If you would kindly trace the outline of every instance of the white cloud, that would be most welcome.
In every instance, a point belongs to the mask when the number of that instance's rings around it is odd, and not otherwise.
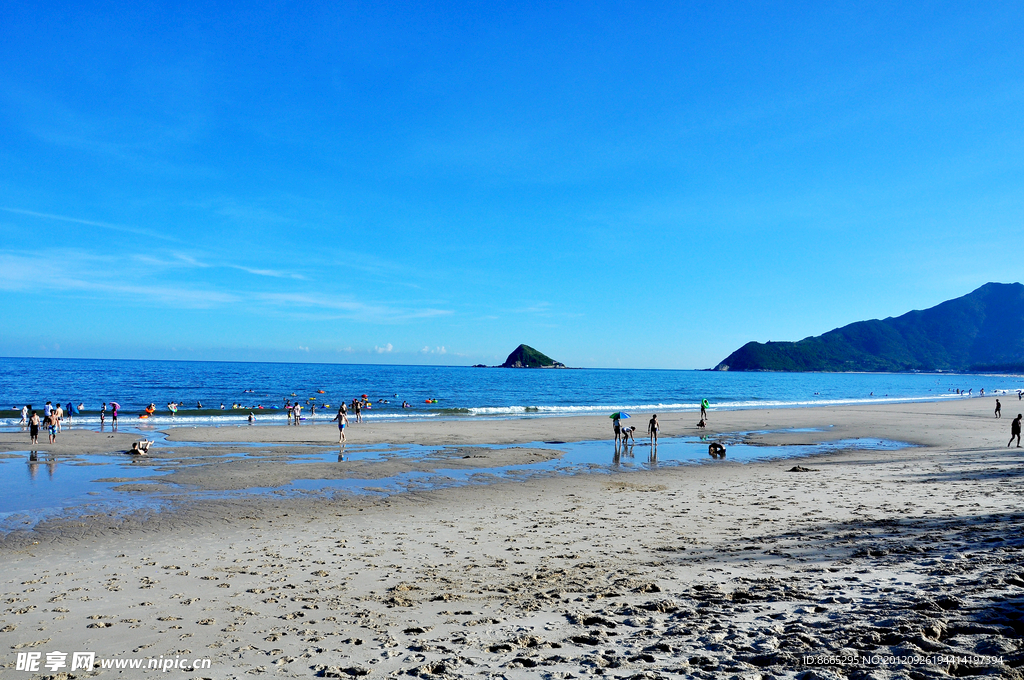
[[[393,349],[393,345],[390,343],[388,343],[382,347],[380,346],[375,346],[374,351],[379,354],[391,353]]]

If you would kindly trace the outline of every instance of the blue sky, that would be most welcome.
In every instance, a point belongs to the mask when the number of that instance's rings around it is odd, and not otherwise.
[[[572,366],[705,368],[749,340],[795,340],[861,319],[896,315],[965,294],[988,281],[1020,281],[1024,207],[1024,16],[1012,4],[814,3],[429,4],[269,3],[263,7],[205,3],[3,4],[0,15],[0,262],[0,355],[441,364],[498,363],[522,341]]]

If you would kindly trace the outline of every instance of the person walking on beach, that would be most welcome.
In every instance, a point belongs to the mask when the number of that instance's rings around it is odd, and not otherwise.
[[[343,403],[336,416],[331,422],[337,421],[339,429],[339,444],[341,445],[345,444],[346,440],[345,428],[348,424],[348,420],[344,405]]]
[[[64,411],[62,406],[58,403],[55,410],[51,412],[58,433],[62,431],[62,423],[64,415]]]
[[[617,444],[620,440],[621,432],[621,425],[619,413],[615,413],[613,419],[613,427],[614,439]]]
[[[48,438],[49,443],[52,444],[56,442],[57,426],[58,420],[55,412],[51,411],[50,416],[45,420],[48,430],[49,435]]]
[[[361,415],[362,405],[360,401],[354,399],[354,403],[355,423],[362,423]]]
[[[116,429],[117,425],[118,415],[118,406],[116,403],[112,403],[111,407],[112,409],[112,429]]]
[[[658,417],[655,413],[649,421],[648,432],[653,446],[657,445],[659,426]]]
[[[299,425],[300,421],[300,417],[302,406],[298,403],[296,403],[293,408],[294,425]]]
[[[1011,437],[1008,443],[1008,448],[1012,443],[1016,437],[1017,442],[1017,448],[1021,448],[1020,437],[1021,439],[1021,422],[1024,415],[1018,414],[1011,424]]]
[[[38,444],[38,437],[40,421],[38,414],[33,410],[30,419],[29,417],[30,438],[31,444]]]
[[[1001,418],[1001,405],[999,399],[996,399],[995,412],[995,418],[997,419]]]
[[[707,418],[707,409],[709,405],[709,401],[705,398],[701,402],[701,406],[700,419],[706,422]]]
[[[107,405],[104,401],[101,408],[100,418],[101,426],[105,423],[107,407]]]

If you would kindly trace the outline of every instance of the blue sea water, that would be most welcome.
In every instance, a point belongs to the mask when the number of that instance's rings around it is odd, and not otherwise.
[[[94,420],[102,402],[118,401],[124,416],[136,416],[151,402],[157,405],[157,416],[149,421],[158,426],[173,421],[164,405],[172,401],[185,403],[184,409],[194,409],[200,400],[206,409],[238,403],[257,412],[259,423],[285,419],[284,399],[334,408],[341,401],[365,394],[372,402],[387,399],[363,414],[366,419],[519,417],[609,413],[617,410],[651,412],[698,410],[701,399],[709,399],[713,409],[762,408],[931,400],[958,398],[955,389],[972,390],[975,397],[983,387],[988,394],[1024,389],[1024,376],[935,374],[743,373],[675,370],[615,369],[578,369],[556,370],[415,366],[0,358],[0,409],[19,409],[26,403],[39,410],[46,401],[85,405],[84,421]],[[173,422],[184,425],[244,421],[244,414],[228,415],[178,415]],[[16,425],[17,419],[0,419],[0,428]],[[406,400],[412,408],[401,408]]]

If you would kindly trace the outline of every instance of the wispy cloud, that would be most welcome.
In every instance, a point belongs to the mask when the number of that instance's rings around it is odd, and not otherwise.
[[[227,265],[231,268],[246,272],[254,275],[275,278],[282,278],[300,280],[309,280],[304,276],[299,274],[282,271],[266,269],[260,269],[237,265]]]
[[[157,231],[153,231],[140,228],[72,217],[7,207],[0,207],[0,210],[13,214],[23,215],[40,219],[50,220],[96,227],[110,230],[139,235],[171,242],[180,243],[178,239]]]
[[[205,308],[241,302],[243,298],[231,292],[180,286],[158,285],[138,283],[110,258],[78,254],[73,257],[62,257],[60,253],[50,253],[46,256],[19,254],[0,254],[0,289],[11,291],[38,290],[69,292],[87,295],[116,296],[121,300],[155,301],[173,307]]]
[[[547,302],[537,302],[525,307],[517,308],[509,311],[518,314],[545,314],[551,312],[551,304]]]
[[[340,320],[387,324],[439,317],[452,314],[451,310],[355,300],[334,294],[316,295],[307,293],[268,291],[249,291],[233,286],[224,286],[214,280],[202,280],[197,276],[181,277],[173,273],[174,268],[183,267],[207,271],[216,269],[201,259],[184,253],[170,253],[164,257],[97,254],[77,250],[65,249],[45,252],[0,252],[0,291],[45,291],[101,297],[117,297],[121,303],[135,300],[153,302],[176,308],[206,308],[243,303],[255,313],[270,311],[293,318],[323,321]],[[294,277],[283,272],[269,271],[255,274],[265,276],[280,274],[289,279]]]
[[[183,267],[207,269],[219,267],[227,268],[245,272],[257,276],[285,279],[308,280],[305,276],[291,272],[269,269],[264,269],[235,264],[212,264],[202,260],[195,256],[179,252],[171,252],[169,258],[161,258],[146,254],[139,254],[131,256],[138,261],[150,265],[168,268]]]
[[[297,306],[314,309],[335,310],[344,313],[333,317],[327,316],[321,317],[324,321],[333,318],[345,318],[364,321],[387,322],[394,322],[443,316],[452,314],[451,310],[397,306],[385,304],[369,304],[333,295],[315,296],[303,293],[256,293],[253,297],[263,302],[286,306]]]
[[[375,352],[378,354],[391,353],[393,350],[393,346],[390,342],[383,346],[375,346],[373,350]]]

